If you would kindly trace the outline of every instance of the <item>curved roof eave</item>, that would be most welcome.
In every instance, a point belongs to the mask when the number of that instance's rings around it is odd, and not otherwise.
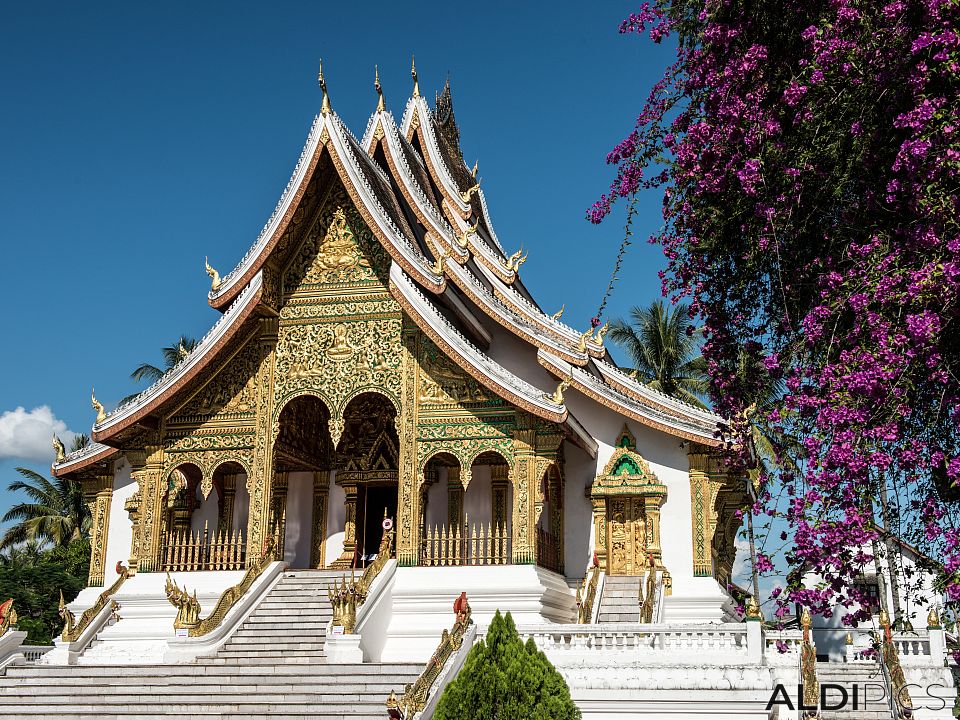
[[[574,388],[595,401],[619,413],[632,418],[645,425],[682,439],[710,446],[717,446],[722,443],[714,436],[717,426],[703,422],[701,418],[683,417],[671,414],[631,397],[599,380],[588,372],[544,351],[538,351],[538,362],[558,377],[568,378]]]
[[[68,454],[62,462],[52,463],[51,470],[54,477],[61,477],[81,471],[99,462],[106,461],[119,454],[121,450],[96,442],[90,442],[84,447],[77,451]]]

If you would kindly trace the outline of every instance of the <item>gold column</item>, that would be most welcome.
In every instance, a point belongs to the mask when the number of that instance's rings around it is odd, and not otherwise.
[[[418,564],[421,526],[420,495],[421,479],[417,464],[417,449],[416,426],[418,368],[417,359],[420,331],[405,320],[402,339],[403,345],[401,356],[401,411],[398,416],[399,462],[397,526],[396,532],[397,558],[399,566],[414,566]]]
[[[256,434],[252,464],[246,481],[250,500],[247,534],[247,567],[262,556],[270,526],[270,515],[273,469],[273,447],[279,427],[273,421],[274,405],[274,387],[275,353],[278,334],[279,320],[272,317],[262,319],[259,341],[262,356],[256,377],[257,403]]]
[[[161,444],[145,445],[142,451],[129,454],[127,457],[136,456],[130,461],[134,468],[130,475],[138,482],[140,495],[138,540],[134,540],[137,552],[138,572],[152,572],[158,569],[163,511],[162,503],[165,487],[161,476],[164,458],[164,449]]]
[[[534,449],[535,428],[516,429],[513,434],[515,459],[513,475],[514,486],[513,537],[512,559],[514,564],[530,564],[535,562],[535,549],[533,537],[534,517],[534,504],[531,500],[531,493],[536,491],[531,487],[535,481],[536,458]]]
[[[223,477],[222,487],[223,491],[220,506],[218,530],[232,536],[233,529],[234,507],[236,488],[236,474],[228,474]]]
[[[448,506],[448,525],[451,529],[462,524],[464,519],[463,511],[464,495],[464,489],[460,479],[460,467],[448,467],[447,472]]]
[[[713,490],[710,474],[712,463],[709,454],[704,450],[688,452],[691,501],[694,576],[705,577],[713,577],[714,571],[712,556],[712,544],[715,522],[712,506]]]
[[[90,508],[92,522],[90,531],[91,557],[88,579],[88,586],[104,586],[104,581],[110,510],[113,492],[113,476],[112,472],[97,475],[92,483],[84,483],[85,488],[89,493],[85,498]]]
[[[509,468],[506,464],[491,465],[492,521],[495,533],[499,527],[504,532],[507,527],[507,496]]]
[[[599,566],[603,568],[609,573],[609,569],[607,565],[606,524],[606,499],[602,497],[595,498],[591,498],[591,502],[593,509],[593,516],[595,535],[595,550],[598,560]]]
[[[356,544],[357,493],[358,489],[356,484],[345,484],[343,488],[345,493],[345,519],[343,551],[340,556],[330,567],[336,569],[348,569],[353,567]]]
[[[650,494],[643,497],[646,532],[646,540],[645,544],[647,552],[652,556],[657,567],[663,566],[660,534],[660,510],[664,497],[658,494]]]
[[[271,503],[270,522],[271,526],[276,528],[277,535],[276,542],[278,557],[282,559],[285,551],[285,535],[286,507],[289,477],[289,472],[275,472],[271,494]]]
[[[327,532],[327,514],[329,490],[329,471],[314,471],[312,526],[311,553],[310,567],[319,569],[325,567],[325,547]]]

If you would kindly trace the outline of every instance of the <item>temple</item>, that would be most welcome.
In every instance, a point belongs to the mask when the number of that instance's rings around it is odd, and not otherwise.
[[[736,615],[730,593],[740,510],[749,503],[746,479],[725,469],[718,450],[722,418],[655,391],[617,367],[604,344],[605,328],[569,327],[559,311],[541,309],[520,276],[530,238],[498,239],[477,171],[464,163],[449,83],[429,107],[414,73],[413,91],[399,123],[388,110],[377,81],[378,103],[360,139],[343,124],[321,74],[322,104],[286,189],[258,237],[231,271],[222,276],[210,265],[209,305],[223,313],[204,338],[155,384],[108,413],[99,402],[90,446],[57,459],[53,473],[80,482],[94,512],[89,587],[62,609],[68,628],[44,664],[161,664],[217,656],[227,662],[294,654],[358,668],[370,663],[416,664],[415,678],[451,622],[451,602],[466,593],[470,627],[483,629],[496,610],[507,611],[551,654],[559,629],[584,625],[603,636],[632,623],[660,623],[689,669],[673,687],[715,687],[695,699],[669,696],[699,717],[720,696],[734,703],[731,717],[768,717],[769,671],[731,685],[723,666],[765,665],[752,628]],[[631,661],[596,655],[586,665],[605,669],[607,688]],[[642,644],[659,635],[646,627],[616,641]],[[573,692],[588,708],[594,682],[586,676]],[[329,610],[305,619],[310,603],[323,603]],[[721,674],[703,679],[711,662]],[[796,655],[783,670],[796,673]],[[621,676],[623,688],[640,681]]]

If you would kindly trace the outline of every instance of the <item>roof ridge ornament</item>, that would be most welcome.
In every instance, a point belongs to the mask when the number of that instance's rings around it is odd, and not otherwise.
[[[206,272],[211,278],[211,289],[214,293],[220,289],[222,282],[221,278],[217,270],[210,265],[208,260],[208,256],[205,256],[205,268]]]
[[[54,431],[52,439],[52,446],[56,454],[55,462],[59,464],[65,460],[66,456],[65,448],[62,442]]]
[[[321,115],[324,116],[328,115],[331,111],[331,107],[322,67],[322,57],[319,62],[318,77],[317,76],[318,83],[322,91]]]
[[[418,77],[415,64],[415,57],[413,54],[411,57],[411,73],[413,81],[413,97],[416,98],[420,97],[420,92],[419,88]]]
[[[471,171],[470,172],[471,177],[475,180],[476,180],[478,171],[478,167],[479,161],[477,160],[474,165]]]
[[[460,196],[461,200],[465,203],[469,203],[474,195],[479,191],[480,187],[480,181],[478,180],[474,185],[469,188],[465,192],[461,192]]]
[[[106,418],[106,413],[103,405],[97,399],[95,395],[95,390],[92,386],[91,395],[91,400],[92,406],[97,412],[95,421],[95,425],[101,424]]]
[[[450,253],[442,248],[435,262],[431,267],[433,274],[443,277],[444,260],[450,257]]]
[[[455,233],[455,239],[458,246],[459,247],[464,250],[468,249],[469,243],[469,235],[476,234],[480,220],[478,218],[473,225],[465,230],[461,233]]]
[[[593,327],[592,327],[580,335],[579,341],[577,347],[577,351],[582,353],[587,351],[586,341],[593,335],[594,331]]]
[[[595,336],[594,340],[597,344],[602,347],[603,345],[604,336],[606,335],[609,330],[610,326],[610,322],[606,321],[597,331],[596,338]]]
[[[509,257],[505,265],[507,271],[518,272],[520,266],[527,260],[529,253],[524,254],[523,246],[521,244],[521,248],[510,256]]]
[[[375,79],[374,86],[378,96],[378,102],[376,110],[377,112],[381,112],[385,110],[385,102],[381,84],[379,78],[378,67],[375,63]]]
[[[551,315],[551,319],[558,322],[563,315],[565,310],[565,302],[561,307],[559,311]]]
[[[571,376],[561,381],[552,395],[545,394],[545,397],[551,402],[556,405],[564,405],[564,392],[570,385],[572,381],[572,373]]]

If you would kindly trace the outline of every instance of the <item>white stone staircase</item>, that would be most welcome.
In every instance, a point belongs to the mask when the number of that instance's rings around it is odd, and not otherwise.
[[[639,622],[640,607],[639,600],[639,591],[643,578],[636,576],[608,576],[604,578],[597,621],[601,623],[614,622]]]
[[[326,664],[323,648],[326,628],[331,614],[326,587],[341,574],[321,571],[287,571],[216,655],[177,665],[26,665],[8,668],[5,676],[0,677],[0,717],[108,720],[181,717],[186,718],[314,718],[318,720],[382,720],[385,716],[384,702],[391,689],[399,692],[417,677],[424,666],[410,663],[340,665]]]
[[[847,707],[835,710],[822,710],[821,715],[822,720],[893,720],[893,716],[886,697],[881,701],[876,700],[885,690],[883,673],[877,663],[829,663],[819,662],[817,666],[817,676],[821,686],[827,683],[842,686],[848,693]],[[840,702],[841,696],[837,690],[827,692],[826,701],[828,705],[835,705]],[[853,686],[857,685],[858,707],[853,709]],[[865,697],[874,701],[864,703]]]

